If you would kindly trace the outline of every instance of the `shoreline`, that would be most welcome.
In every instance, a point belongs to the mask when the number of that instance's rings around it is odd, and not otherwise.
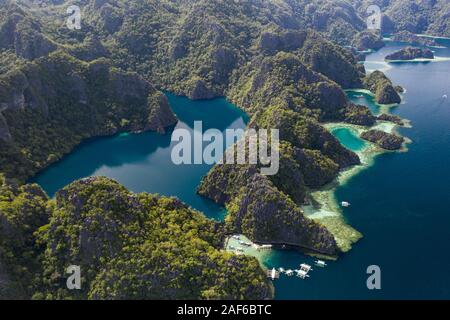
[[[420,63],[439,62],[443,62],[450,61],[450,58],[446,57],[440,57],[436,56],[436,57],[432,59],[422,58],[413,59],[407,60],[393,60],[385,59],[384,61],[389,64],[390,63]]]
[[[337,188],[347,184],[350,179],[374,165],[376,159],[379,155],[390,152],[408,152],[407,144],[413,142],[406,137],[401,149],[393,151],[385,150],[373,143],[360,138],[362,132],[372,129],[376,129],[390,133],[394,133],[399,135],[398,128],[411,128],[410,120],[402,119],[405,124],[402,126],[392,122],[378,120],[373,126],[368,127],[341,122],[333,122],[322,124],[330,133],[332,130],[342,128],[350,130],[356,137],[364,141],[364,145],[359,151],[354,151],[360,158],[361,164],[344,169],[339,174],[332,182],[318,189],[310,189],[308,196],[311,204],[300,206],[305,216],[325,226],[333,235],[340,250],[344,253],[349,252],[356,243],[365,236],[346,222],[345,213],[338,201],[335,193]],[[237,254],[247,254],[254,257],[264,266],[264,262],[273,254],[273,250],[284,250],[274,243],[271,248],[264,250],[257,250],[257,245],[244,236],[238,235],[245,241],[251,244],[251,249],[244,248],[243,252]],[[386,105],[378,104],[373,100],[372,102],[378,107],[380,112],[377,114],[386,113],[391,114],[389,110],[401,104],[392,104]],[[375,98],[375,96],[372,92],[366,89],[353,89],[344,91],[349,92],[363,93]],[[300,252],[305,255],[316,256],[314,252],[309,252],[303,248],[299,247],[294,247]],[[231,252],[235,252],[235,250],[230,250],[229,245],[232,236],[227,238],[224,244],[224,249]],[[321,256],[322,258],[335,261],[338,257]],[[284,249],[292,249],[292,247],[287,247]],[[403,94],[401,105],[404,101]]]
[[[335,193],[338,187],[346,185],[350,179],[374,165],[377,157],[382,154],[390,152],[408,152],[408,146],[412,141],[399,133],[398,128],[412,128],[410,121],[406,119],[402,119],[404,124],[401,126],[392,122],[377,120],[373,126],[368,127],[341,122],[331,122],[323,125],[330,132],[336,129],[342,128],[350,130],[355,136],[364,142],[364,146],[359,151],[354,151],[360,158],[361,164],[347,168],[340,172],[338,176],[334,181],[322,188],[311,192],[311,196],[315,202],[317,206],[304,206],[304,210],[308,217],[320,222],[326,226],[334,235],[339,246],[344,253],[350,251],[353,245],[364,236],[345,221],[345,215],[343,209],[338,202]],[[363,132],[372,129],[377,129],[388,133],[392,133],[402,136],[405,140],[401,149],[394,151],[385,150],[373,143],[360,138],[360,136]],[[366,94],[372,98],[372,102],[378,107],[379,111],[376,115],[383,113],[391,114],[390,110],[404,103],[404,97],[401,93],[402,100],[400,104],[391,104],[385,105],[377,103],[374,99],[375,94],[369,90],[365,89],[344,90],[347,93],[353,92]]]

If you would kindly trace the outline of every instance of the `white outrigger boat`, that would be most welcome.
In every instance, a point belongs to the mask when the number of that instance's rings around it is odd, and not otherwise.
[[[289,269],[287,270],[286,270],[285,274],[290,277],[291,276],[295,275],[294,274],[294,271],[290,269]]]
[[[341,202],[342,207],[349,207],[352,205],[348,202],[345,201]]]
[[[316,266],[321,267],[323,268],[324,267],[328,265],[326,264],[325,261],[320,260],[316,260],[315,263]]]

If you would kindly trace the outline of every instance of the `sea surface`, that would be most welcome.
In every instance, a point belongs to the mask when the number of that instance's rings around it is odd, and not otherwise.
[[[412,140],[408,152],[386,153],[378,156],[371,167],[361,172],[336,190],[337,200],[351,202],[351,207],[342,210],[348,223],[365,235],[348,253],[341,255],[337,261],[330,261],[325,268],[315,267],[307,280],[283,276],[275,281],[276,299],[450,299],[450,101],[442,96],[450,93],[450,48],[433,48],[437,57],[442,57],[438,62],[420,63],[415,62],[388,64],[384,62],[384,56],[404,46],[390,42],[387,47],[369,55],[365,64],[367,70],[381,69],[396,83],[406,88],[402,104],[391,109],[393,113],[410,120],[413,128],[403,128],[398,131]],[[124,134],[106,138],[94,139],[84,143],[68,156],[35,177],[34,182],[40,183],[50,195],[73,180],[88,176],[101,175],[113,178],[135,192],[143,191],[177,197],[212,218],[223,219],[225,211],[211,202],[196,195],[195,191],[202,177],[212,167],[207,165],[176,166],[170,161],[171,143],[169,130],[165,136],[154,133]],[[177,128],[186,128],[192,132],[194,120],[203,120],[204,130],[208,128],[243,128],[248,120],[244,113],[222,99],[203,101],[193,101],[168,94],[170,101],[180,120]],[[297,269],[302,262],[313,263],[314,259],[295,251],[275,251],[263,262],[268,268],[279,267]],[[341,128],[332,132],[347,148],[357,151],[364,147],[365,142],[361,141],[352,130]],[[369,290],[366,285],[367,269],[372,264],[381,268],[381,290]],[[367,94],[348,92],[352,101],[367,105],[377,114],[378,108]]]

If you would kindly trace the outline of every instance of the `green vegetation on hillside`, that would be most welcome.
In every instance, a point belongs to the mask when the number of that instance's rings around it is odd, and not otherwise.
[[[103,58],[87,63],[81,61],[61,52],[55,52],[46,57],[28,63],[22,68],[11,71],[0,79],[0,103],[6,107],[2,112],[4,121],[0,125],[1,138],[0,145],[0,171],[11,177],[23,181],[39,170],[56,161],[69,152],[84,139],[95,136],[110,135],[120,131],[156,130],[161,131],[167,126],[173,124],[176,120],[164,95],[156,90],[136,74],[125,73],[111,66],[109,61]]]
[[[391,80],[386,77],[383,72],[377,70],[373,72],[365,78],[364,82],[367,89],[375,93],[375,98],[377,103],[382,104],[395,104],[401,102],[401,98],[397,90],[400,89],[393,86]]]
[[[0,298],[10,298],[13,291],[16,298],[53,299],[264,299],[272,297],[273,291],[256,259],[232,254],[221,250],[223,235],[222,226],[186,206],[176,199],[160,197],[147,194],[133,194],[115,182],[106,178],[91,178],[75,182],[58,192],[55,200],[49,200],[43,191],[36,185],[26,185],[19,187],[9,185],[2,177],[0,205],[0,280],[9,279],[8,287],[2,285]],[[66,269],[72,265],[80,265],[82,289],[71,291],[66,288]]]
[[[339,45],[352,45],[361,49],[380,46],[380,34],[365,31],[364,1],[301,0],[297,1],[161,0],[83,0],[78,2],[82,10],[82,30],[69,30],[65,25],[65,10],[69,1],[45,1],[45,5],[29,9],[30,1],[0,1],[0,171],[7,179],[2,178],[0,192],[0,297],[33,297],[37,299],[217,299],[262,299],[272,297],[272,290],[256,260],[220,251],[225,234],[239,231],[258,243],[284,243],[332,256],[340,251],[332,234],[321,224],[306,217],[299,207],[307,201],[310,189],[321,187],[335,179],[340,170],[359,163],[358,156],[341,145],[320,123],[326,121],[340,121],[367,126],[377,121],[368,108],[350,103],[342,89],[366,87],[376,93],[378,103],[397,102],[400,98],[389,79],[375,72],[368,76],[351,51]],[[38,171],[58,160],[85,139],[127,131],[155,130],[160,132],[177,121],[160,88],[194,99],[205,99],[223,96],[250,114],[252,128],[280,129],[280,172],[272,177],[261,176],[258,166],[215,166],[203,180],[198,192],[227,207],[229,213],[224,225],[213,222],[174,199],[131,193],[116,183],[104,178],[77,181],[58,192],[55,200],[50,200],[37,185],[20,185]],[[446,34],[445,7],[440,0],[431,2],[424,11],[414,10],[413,0],[405,1],[415,18],[409,25],[393,1],[383,1],[382,8],[388,17],[398,17],[398,21],[387,18],[385,27]],[[83,291],[72,293],[65,289],[65,267],[79,263],[83,273]],[[431,13],[442,10],[435,19]]]

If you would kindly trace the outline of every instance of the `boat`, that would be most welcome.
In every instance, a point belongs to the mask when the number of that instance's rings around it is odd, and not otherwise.
[[[362,98],[365,96],[361,95],[356,95],[353,97],[358,98]]]
[[[232,238],[238,240],[240,240],[240,237],[236,235],[233,235]]]
[[[267,273],[268,278],[272,279],[273,280],[278,279],[280,274],[279,273],[274,267],[272,270],[268,270]]]
[[[327,266],[327,263],[326,265],[325,261],[320,260],[316,260],[315,263],[316,266],[323,267]]]
[[[292,276],[294,273],[294,271],[290,269],[286,270],[285,274],[288,276]]]
[[[300,270],[302,270],[306,272],[307,273],[312,270],[312,267],[310,265],[306,264],[301,264],[300,266]]]
[[[251,246],[251,243],[246,242],[241,240],[240,242],[239,240],[239,244],[245,246]]]
[[[348,202],[345,201],[341,202],[342,207],[350,207],[351,204]]]
[[[296,270],[297,272],[297,277],[302,278],[300,279],[305,279],[311,276],[308,275],[308,272],[304,270]]]
[[[281,273],[284,273],[285,271],[285,269],[281,267],[277,270]]]

